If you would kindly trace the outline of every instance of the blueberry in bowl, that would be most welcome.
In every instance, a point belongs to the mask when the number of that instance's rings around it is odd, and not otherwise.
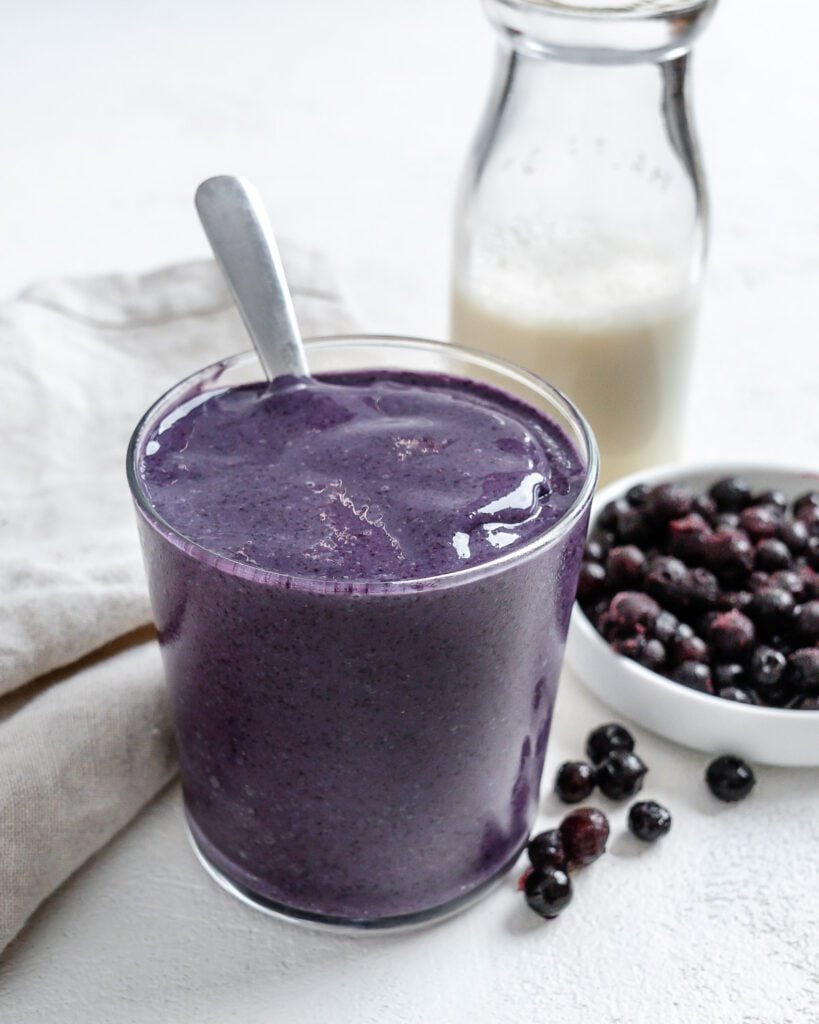
[[[819,472],[773,466],[706,464],[650,469],[609,485],[595,499],[579,588],[567,650],[567,666],[605,703],[651,730],[683,744],[715,753],[730,749],[758,763],[819,766],[819,559]]]

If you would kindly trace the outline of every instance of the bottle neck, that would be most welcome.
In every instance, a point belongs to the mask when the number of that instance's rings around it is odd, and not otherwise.
[[[598,0],[483,0],[489,20],[509,46],[524,54],[547,56],[567,62],[586,64],[611,64],[656,63],[677,58],[688,52],[712,15],[718,0],[606,0],[605,5]]]
[[[647,184],[667,188],[669,175],[680,173],[691,182],[695,193],[703,198],[704,181],[690,108],[687,84],[691,57],[688,51],[659,63],[604,64],[567,62],[542,52],[536,54],[499,41],[492,95],[478,143],[478,164],[505,135],[529,136],[551,147],[562,146],[579,158],[573,164],[591,174],[604,160],[609,168],[621,167],[646,176]],[[657,161],[649,168],[651,159],[666,152],[674,159]]]
[[[569,3],[558,0],[482,0],[491,23],[508,45],[524,53],[550,56],[570,62],[604,65],[625,65],[675,59],[688,51],[714,12],[718,0],[611,0],[605,7],[595,0],[575,0]]]

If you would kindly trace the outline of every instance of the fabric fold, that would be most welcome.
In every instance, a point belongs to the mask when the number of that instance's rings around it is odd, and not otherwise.
[[[11,940],[40,902],[111,838],[171,779],[176,769],[166,692],[157,642],[152,640],[108,658],[46,689],[0,725],[0,950]]]

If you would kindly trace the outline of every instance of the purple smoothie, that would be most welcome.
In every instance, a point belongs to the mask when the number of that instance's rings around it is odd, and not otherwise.
[[[460,378],[395,371],[367,371],[193,393],[143,434],[133,457],[144,503],[155,511],[139,517],[150,587],[171,694],[187,813],[195,841],[213,867],[255,901],[305,917],[378,924],[420,917],[462,901],[512,863],[526,839],[534,813],[563,649],[582,551],[588,507],[578,508],[587,468],[561,428],[534,408],[488,385]]]

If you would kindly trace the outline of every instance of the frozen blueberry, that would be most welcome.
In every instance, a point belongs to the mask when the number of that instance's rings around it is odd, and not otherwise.
[[[611,640],[610,645],[614,652],[633,661],[641,662],[648,642],[646,635],[643,633],[636,634]]]
[[[632,507],[639,508],[644,504],[649,491],[648,485],[643,483],[639,483],[630,488],[626,494],[626,499]]]
[[[805,693],[812,694],[819,693],[819,647],[797,649],[788,657],[785,679],[787,684],[799,693]]]
[[[713,695],[714,689],[709,665],[695,661],[685,661],[678,665],[674,670],[672,678],[677,682],[692,689]]]
[[[712,531],[710,525],[700,514],[693,512],[685,517],[671,521],[668,525],[668,549],[672,555],[690,564],[700,561],[704,553],[706,540],[710,537]]]
[[[740,514],[740,526],[752,539],[757,540],[775,537],[782,518],[781,512],[773,506],[760,506],[746,507]]]
[[[752,686],[760,691],[763,696],[774,693],[778,689],[783,677],[787,664],[785,656],[779,651],[769,646],[761,645],[754,650],[748,670],[748,677]]]
[[[755,557],[755,551],[748,536],[740,530],[728,529],[713,534],[705,540],[703,561],[706,567],[710,569],[725,583],[732,586],[742,584],[753,568]]]
[[[735,802],[744,799],[751,791],[755,783],[755,777],[750,767],[741,758],[725,755],[714,760],[707,768],[705,778],[708,786],[712,793],[719,799],[726,802]]]
[[[710,497],[714,500],[721,511],[728,511],[739,512],[751,502],[752,496],[750,485],[740,477],[730,477],[717,481],[709,490]]]
[[[754,563],[754,568],[769,573],[787,569],[791,564],[791,552],[783,541],[775,538],[763,539],[756,545]]]
[[[667,809],[654,801],[641,801],[633,805],[630,809],[628,819],[628,824],[631,831],[636,837],[646,842],[653,842],[667,834],[671,828],[672,818]]]
[[[806,505],[797,514],[797,522],[804,524],[811,535],[819,532],[819,507],[812,505]]]
[[[559,827],[569,865],[575,867],[588,865],[600,857],[605,851],[609,833],[609,823],[604,813],[596,808],[580,808],[567,815]]]
[[[661,610],[656,601],[646,594],[636,591],[623,591],[615,595],[611,602],[608,613],[612,623],[623,630],[631,631],[639,628],[646,631],[651,630]]]
[[[802,513],[811,508],[819,509],[819,491],[808,491],[796,499],[793,504],[793,512],[798,517]]]
[[[787,590],[768,587],[755,593],[748,609],[748,615],[763,634],[772,635],[788,628],[792,620],[795,602],[792,594]]]
[[[675,635],[675,640],[680,641],[686,638],[689,638],[695,635],[692,627],[687,622],[680,622]]]
[[[648,770],[640,758],[632,752],[623,750],[615,750],[598,766],[596,778],[597,784],[603,793],[611,799],[618,800],[633,796],[641,789],[644,777]]]
[[[611,548],[606,559],[606,571],[609,584],[612,588],[621,589],[627,589],[639,584],[642,578],[646,560],[645,556],[641,549],[634,545],[625,545]]]
[[[628,502],[624,499],[620,498],[609,502],[603,507],[598,517],[597,522],[599,527],[605,530],[613,532],[616,527],[617,515],[620,510],[629,507]]]
[[[595,771],[591,765],[583,761],[567,761],[560,766],[557,772],[555,783],[555,791],[561,800],[566,803],[578,803],[587,798],[594,789],[595,781]]]
[[[635,744],[634,739],[628,730],[620,724],[612,722],[599,726],[588,735],[586,745],[586,753],[592,763],[599,764],[613,751],[618,750],[633,751]]]
[[[646,592],[666,606],[679,607],[685,603],[689,579],[689,571],[687,567],[681,560],[668,556],[658,556],[651,559],[646,566],[644,584]]]
[[[720,596],[720,588],[716,577],[708,570],[702,567],[696,567],[690,570],[686,587],[685,601],[688,608],[693,612],[714,608],[718,603]]]
[[[684,517],[690,512],[692,503],[692,495],[689,489],[681,485],[670,483],[664,483],[654,487],[647,493],[643,507],[645,514],[657,524],[661,524]]]
[[[788,500],[784,493],[780,490],[772,489],[763,492],[753,498],[753,505],[769,505],[774,507],[783,512],[787,510],[788,506]]]
[[[581,602],[590,602],[601,596],[607,590],[607,577],[605,568],[597,562],[586,561],[582,563],[578,579],[577,597]]]
[[[718,613],[711,623],[708,633],[708,639],[718,661],[741,661],[750,653],[755,641],[755,630],[753,622],[741,612],[734,610]]]
[[[627,545],[631,544],[643,547],[649,546],[653,538],[653,528],[641,509],[632,508],[627,502],[625,506],[618,511],[616,521],[616,532],[621,542]]]
[[[652,638],[647,640],[638,660],[644,666],[654,671],[657,671],[662,668],[666,661],[667,654],[665,646],[656,638]]]
[[[803,588],[802,599],[807,600],[819,598],[819,572],[814,568],[807,565],[803,565],[798,568],[796,572],[803,584]]]
[[[718,513],[716,502],[709,495],[705,494],[703,495],[695,495],[692,504],[692,510],[705,518],[710,524]]]
[[[794,612],[792,621],[795,635],[803,645],[819,644],[819,599],[814,599],[797,607]]]
[[[678,640],[674,643],[673,650],[674,660],[678,664],[689,661],[706,663],[709,659],[709,650],[707,645],[703,639],[695,635],[688,637],[684,637]]]
[[[716,688],[721,691],[727,688],[735,688],[741,684],[745,675],[745,670],[742,664],[735,663],[723,663],[715,666],[713,670],[713,677]]]
[[[534,868],[558,867],[563,868],[566,863],[566,856],[560,831],[559,829],[552,829],[540,833],[530,839],[527,847],[527,851],[530,862]]]
[[[780,524],[777,532],[777,536],[790,550],[794,554],[799,555],[807,550],[809,538],[809,532],[806,525],[798,520],[794,520],[786,519]]]
[[[548,867],[544,868],[534,868],[525,879],[524,892],[528,906],[542,917],[548,919],[556,918],[569,904],[572,898],[572,890],[571,881],[567,873],[559,867]]]
[[[769,586],[779,589],[784,589],[789,591],[797,601],[802,600],[806,598],[806,581],[800,572],[788,569],[773,572],[769,578]]]
[[[667,646],[674,638],[680,623],[676,616],[666,610],[662,610],[655,620],[653,630],[654,637]]]
[[[735,512],[720,512],[714,517],[713,524],[718,532],[732,531],[739,527],[739,514]]]
[[[798,702],[794,705],[798,710],[811,711],[819,711],[819,696],[806,696],[798,698]]]

